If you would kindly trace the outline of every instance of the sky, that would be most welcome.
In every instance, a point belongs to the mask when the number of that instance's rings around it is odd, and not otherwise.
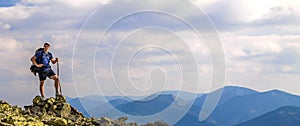
[[[300,91],[299,81],[300,69],[300,30],[300,1],[296,0],[216,0],[164,1],[100,0],[0,0],[0,98],[5,100],[12,104],[22,105],[31,103],[31,99],[39,93],[39,80],[28,70],[31,64],[30,59],[37,48],[42,47],[43,43],[48,41],[52,44],[50,50],[54,56],[60,58],[60,78],[64,95],[71,97],[94,95],[121,95],[125,96],[146,95],[164,90],[181,90],[200,93],[212,91],[212,73],[219,70],[211,64],[217,46],[221,46],[225,63],[225,80],[220,86],[232,85],[246,87],[260,91],[276,89],[299,95]],[[45,86],[45,94],[47,98],[55,94],[52,80],[47,79]],[[210,43],[205,33],[216,32],[219,43],[215,45]],[[196,33],[190,25],[199,25],[200,33]],[[52,65],[53,70],[56,71],[56,65]]]

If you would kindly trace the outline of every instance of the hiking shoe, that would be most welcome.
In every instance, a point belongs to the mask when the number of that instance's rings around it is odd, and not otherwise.
[[[43,96],[41,97],[42,101],[45,101],[47,99]]]
[[[56,98],[58,96],[61,96],[61,94],[57,92],[56,94]]]

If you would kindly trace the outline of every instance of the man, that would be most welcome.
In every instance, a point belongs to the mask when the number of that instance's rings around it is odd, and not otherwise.
[[[36,67],[43,68],[38,72],[40,83],[40,91],[42,99],[45,100],[44,93],[44,83],[47,77],[54,80],[55,83],[54,84],[55,86],[56,96],[58,96],[62,93],[59,93],[58,89],[59,84],[60,84],[58,76],[57,76],[51,68],[50,63],[50,61],[54,64],[58,62],[58,58],[53,59],[52,53],[49,52],[50,47],[50,43],[49,42],[45,42],[47,43],[44,43],[44,50],[42,51],[37,52],[31,59],[31,60]],[[39,61],[37,61],[37,59],[42,59]]]

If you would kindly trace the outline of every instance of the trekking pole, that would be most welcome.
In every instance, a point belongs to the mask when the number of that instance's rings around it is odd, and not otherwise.
[[[59,78],[59,62],[57,62],[57,75]]]
[[[57,62],[57,75],[59,78],[59,62]],[[59,86],[61,95],[60,93],[61,96],[62,94],[62,93],[60,81],[59,79]]]

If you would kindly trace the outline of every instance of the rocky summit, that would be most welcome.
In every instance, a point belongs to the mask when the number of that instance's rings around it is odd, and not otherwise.
[[[119,119],[115,120],[106,117],[96,118],[85,118],[82,113],[78,112],[76,109],[66,102],[66,98],[63,96],[58,96],[55,98],[52,97],[45,100],[42,100],[41,96],[37,96],[32,100],[33,104],[28,106],[24,106],[24,110],[17,106],[11,106],[6,102],[2,100],[0,102],[0,125],[3,126],[15,126],[13,125],[20,126],[67,126],[65,125],[72,126],[121,126],[137,126],[137,123],[125,123],[128,117],[120,117]]]

